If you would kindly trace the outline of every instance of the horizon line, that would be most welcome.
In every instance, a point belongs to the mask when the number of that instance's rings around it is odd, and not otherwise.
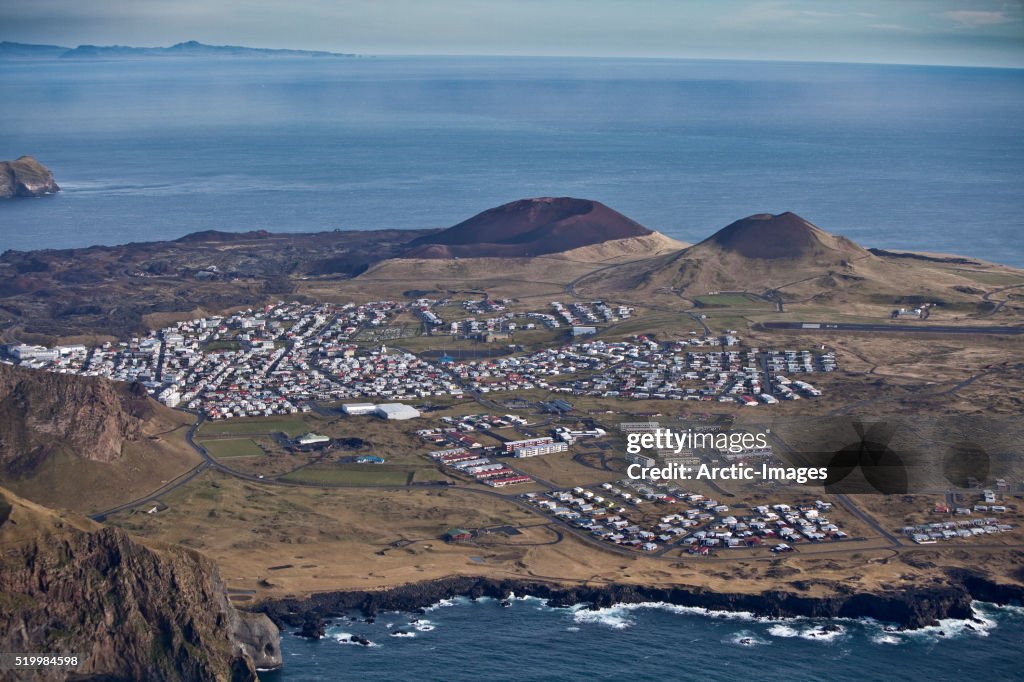
[[[744,57],[711,57],[676,55],[594,54],[521,54],[507,53],[439,52],[418,53],[414,52],[340,52],[333,50],[303,47],[270,47],[225,43],[206,43],[193,39],[183,40],[166,45],[145,46],[114,43],[102,45],[95,43],[82,43],[73,47],[54,43],[35,43],[4,39],[0,43],[59,48],[71,50],[86,46],[102,48],[165,49],[181,44],[196,43],[210,47],[231,47],[258,50],[319,52],[327,55],[350,58],[355,57],[456,58],[559,59],[591,59],[732,62],[816,64],[937,67],[948,68],[983,69],[1024,70],[1024,58],[1018,66],[1001,63],[988,63],[972,64],[949,62],[931,62],[800,58]]]

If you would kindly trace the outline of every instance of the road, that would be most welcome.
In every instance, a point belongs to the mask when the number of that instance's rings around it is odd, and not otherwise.
[[[701,317],[697,314],[693,312],[688,311],[686,314],[699,324],[700,324],[703,329],[705,336],[711,336],[712,332],[710,328]]]
[[[90,515],[91,519],[102,522],[109,515],[115,513],[158,502],[159,498],[188,483],[210,467],[209,461],[204,461],[146,496],[100,512]]]
[[[642,262],[648,259],[634,259],[634,260],[615,263],[597,268],[582,275],[574,279],[565,285],[564,291],[575,298],[579,297],[576,287],[579,283],[588,278],[599,273],[612,269],[636,263]]]
[[[260,477],[235,470],[215,460],[192,436],[204,421],[200,417],[188,432],[187,441],[203,456],[203,461],[195,467],[143,497],[96,514],[90,517],[100,521],[111,514],[158,502],[161,497],[190,482],[205,471],[215,469],[231,476],[256,484],[315,489],[346,488],[369,489],[361,485],[326,486]],[[511,495],[473,485],[454,485],[443,488],[452,492],[483,496],[509,503],[538,516],[558,535],[568,534],[596,548],[625,557],[635,558],[642,556],[674,562],[680,559],[669,554],[686,549],[675,543],[665,545],[655,552],[639,552],[604,541],[562,519],[546,515],[518,495]],[[833,495],[839,504],[890,542],[889,550],[897,553],[918,550],[919,546],[903,544],[898,537],[889,532],[845,495]],[[802,555],[828,554],[861,551],[855,543],[802,544],[799,550]],[[747,561],[775,561],[776,555],[750,556],[738,550],[724,550],[717,556],[701,558],[701,563],[733,562],[740,558]],[[372,486],[374,491],[390,491],[409,490],[408,486]],[[1015,547],[1011,545],[972,545],[972,549],[1006,549]],[[776,438],[785,447],[790,447]]]
[[[186,442],[203,457],[201,463],[143,497],[92,515],[95,520],[102,520],[111,514],[158,502],[160,498],[189,483],[205,471],[214,470],[250,483],[290,487],[323,489],[332,487],[367,488],[359,485],[339,486],[325,486],[263,477],[236,470],[215,459],[202,444],[195,440],[196,433],[206,420],[201,414],[186,432]],[[612,544],[594,537],[591,533],[558,518],[548,516],[518,496],[469,485],[453,485],[444,489],[454,492],[485,496],[505,501],[540,517],[569,534],[592,546],[623,556],[633,557],[645,555],[667,560],[677,560],[666,555],[682,548],[674,543],[664,546],[654,553],[641,553]],[[884,527],[847,495],[833,494],[836,501],[848,512],[889,542],[891,550],[900,551],[906,548],[899,538]],[[829,329],[851,329],[858,331],[870,331],[874,326],[888,331],[922,331],[909,327],[891,327],[887,325],[830,325]],[[483,406],[490,409],[500,409],[499,405],[464,385],[465,391]],[[801,457],[774,433],[772,440],[792,454],[796,460]],[[373,486],[376,491],[407,490],[409,486]],[[549,489],[557,489],[561,487],[531,474],[534,479]],[[799,328],[800,323],[767,323],[782,328]],[[970,328],[952,327],[958,333],[973,333]],[[803,549],[804,553],[816,553],[817,544]],[[955,388],[977,379],[977,375],[967,379]],[[990,330],[999,329],[999,333],[1005,333],[1005,328],[981,328]],[[927,327],[923,331],[933,331],[944,328]],[[1014,328],[1020,334],[1024,329]]]
[[[832,493],[833,498],[852,515],[859,519],[881,536],[887,539],[893,547],[901,547],[903,544],[897,536],[886,529],[868,513],[862,510],[848,495]],[[773,431],[770,436],[773,444],[786,451],[789,455],[791,460],[802,466],[814,466],[814,463],[807,462],[804,457],[777,434]]]
[[[998,313],[1004,306],[1007,303],[1008,299],[1003,299],[993,300],[990,296],[1009,290],[1024,287],[1024,284],[1017,284],[996,289],[992,291],[985,293],[982,298],[986,301],[991,303],[995,303],[992,310],[987,313],[984,317],[991,317]]]
[[[978,326],[930,325],[902,325],[847,323],[813,322],[763,322],[757,324],[753,327],[765,330],[793,330],[819,332],[845,332],[903,333],[963,334],[970,335],[980,334],[991,335],[1024,335],[1024,327]],[[818,325],[813,327],[808,327],[804,325]]]

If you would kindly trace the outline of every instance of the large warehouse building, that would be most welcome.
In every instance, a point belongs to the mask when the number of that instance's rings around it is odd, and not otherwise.
[[[416,418],[420,416],[420,412],[411,406],[400,403],[386,403],[377,405],[375,413],[382,418],[390,420],[403,420]]]
[[[420,412],[412,406],[400,403],[387,403],[378,405],[367,403],[350,403],[342,406],[342,411],[346,414],[352,416],[373,414],[382,418],[389,420],[403,420],[416,418],[421,416]]]
[[[373,414],[376,412],[376,405],[369,403],[350,403],[342,406],[342,411],[346,414],[351,416]]]

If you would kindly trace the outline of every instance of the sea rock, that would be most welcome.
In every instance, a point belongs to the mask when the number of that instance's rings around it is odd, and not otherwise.
[[[0,161],[0,199],[20,197],[37,197],[55,193],[61,190],[55,181],[52,172],[31,156],[21,156],[15,161]]]
[[[244,658],[250,659],[256,668],[265,670],[279,668],[282,663],[278,628],[265,614],[244,612],[231,608],[228,612],[233,639]]]
[[[301,628],[296,634],[300,637],[315,640],[322,639],[325,635],[325,621],[314,614],[308,614],[303,623]]]

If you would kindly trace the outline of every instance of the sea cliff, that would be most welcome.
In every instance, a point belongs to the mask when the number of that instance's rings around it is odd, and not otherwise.
[[[0,560],[0,651],[77,656],[80,664],[70,669],[50,668],[35,671],[33,680],[62,680],[67,677],[112,680],[255,682],[257,668],[274,668],[281,664],[278,630],[264,615],[240,612],[228,602],[224,585],[213,562],[193,551],[173,546],[143,544],[118,528],[105,528],[71,515],[60,515],[0,489],[0,543],[5,548]],[[24,679],[20,671],[2,670],[0,676],[2,682]]]
[[[587,585],[566,585],[526,580],[498,580],[479,577],[455,577],[409,584],[382,591],[344,591],[316,594],[304,599],[282,599],[264,603],[259,609],[280,625],[299,628],[315,634],[323,620],[357,610],[368,616],[387,610],[414,611],[454,597],[507,599],[512,594],[544,598],[550,606],[565,607],[582,604],[594,609],[633,603],[662,603],[715,610],[747,612],[766,617],[871,618],[909,629],[925,627],[947,618],[967,619],[972,617],[972,601],[976,599],[1001,603],[1020,603],[1024,598],[1024,587],[995,583],[982,575],[952,571],[946,583],[903,590],[868,592],[838,590],[826,596],[811,596],[785,591],[767,591],[760,593],[738,593],[718,592],[691,586],[648,586],[627,584]]]
[[[0,161],[0,199],[20,197],[37,197],[59,192],[60,188],[55,181],[52,172],[35,159],[29,156],[21,156],[15,161]]]

